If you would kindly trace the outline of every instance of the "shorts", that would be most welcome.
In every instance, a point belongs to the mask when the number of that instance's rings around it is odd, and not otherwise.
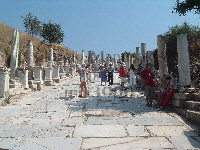
[[[120,77],[121,81],[121,82],[125,82],[125,77]]]
[[[154,96],[155,91],[154,87],[146,86],[145,87],[145,96],[152,97]]]
[[[81,77],[81,82],[87,82],[87,80],[83,77]]]

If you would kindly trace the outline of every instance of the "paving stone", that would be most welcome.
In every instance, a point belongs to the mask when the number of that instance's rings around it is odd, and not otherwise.
[[[195,149],[200,149],[200,143],[192,138],[191,137],[181,136],[171,136],[167,138],[171,141],[171,143],[175,145],[177,149],[184,150],[189,149],[193,149],[197,150]]]
[[[74,137],[123,137],[127,135],[125,130],[124,126],[114,125],[83,125],[79,126],[76,126],[75,129],[74,133]]]
[[[84,138],[83,141],[81,149],[99,149],[106,150],[110,149],[115,150],[136,149],[142,149],[161,148],[176,148],[164,137],[127,137],[123,138]]]
[[[85,114],[88,115],[94,116],[98,116],[102,115],[102,111],[100,110],[88,110],[88,112],[87,110]]]
[[[147,129],[151,132],[151,136],[196,136],[198,135],[194,132],[190,130],[189,130],[184,126],[146,126]]]
[[[114,117],[88,117],[88,121],[87,119],[86,124],[91,125],[118,125],[117,119]]]
[[[85,119],[82,117],[74,117],[65,119],[64,120],[61,125],[64,126],[71,126],[80,125],[84,123]]]
[[[124,127],[126,128],[129,135],[130,136],[149,136],[149,134],[145,128],[144,126],[138,126],[131,125]]]

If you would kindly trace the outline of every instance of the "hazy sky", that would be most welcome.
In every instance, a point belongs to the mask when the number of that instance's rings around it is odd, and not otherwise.
[[[71,49],[80,53],[83,48],[86,53],[90,49],[98,53],[103,50],[105,53],[118,54],[125,51],[135,52],[136,47],[141,46],[141,42],[147,42],[147,50],[153,50],[157,48],[157,35],[168,31],[169,27],[176,25],[181,25],[185,20],[191,24],[196,25],[200,25],[200,17],[191,13],[184,17],[177,14],[172,14],[172,8],[174,5],[176,0],[0,0],[0,21],[13,27],[24,31],[22,15],[23,17],[30,12],[38,17],[39,21],[46,22],[50,20],[53,22],[61,24],[62,28],[65,33],[65,37],[63,44]]]

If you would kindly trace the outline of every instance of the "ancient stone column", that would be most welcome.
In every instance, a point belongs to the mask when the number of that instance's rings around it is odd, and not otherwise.
[[[131,55],[129,53],[128,58],[128,68],[130,68],[131,62]]]
[[[153,51],[147,51],[147,63],[152,63],[150,64],[154,65],[154,62]]]
[[[28,40],[28,51],[27,55],[28,53],[27,57],[27,61],[28,69],[29,69],[34,66],[34,62],[33,49],[33,45],[32,40]]]
[[[53,65],[53,73],[52,78],[53,76],[53,81],[57,82],[58,84],[60,81],[60,76],[59,71],[60,67],[57,65]]]
[[[101,63],[105,62],[104,61],[104,51],[101,51]]]
[[[19,34],[18,30],[14,29],[12,35],[12,42],[11,53],[10,68],[11,69],[10,74],[11,78],[15,78],[16,74],[16,70],[18,66],[18,61],[19,45]]]
[[[141,43],[141,50],[142,60],[142,64],[145,68],[146,64],[146,43]]]
[[[164,74],[167,72],[168,72],[167,62],[166,47],[166,43],[164,37],[162,35],[158,35],[157,38],[158,55],[159,71],[160,79],[163,79],[164,78]]]
[[[2,67],[0,67],[0,98],[5,98],[6,94],[7,91],[8,93],[9,87],[9,79],[10,69]]]
[[[49,53],[49,60],[48,67],[52,67],[53,65],[53,48],[50,48]]]
[[[84,63],[84,50],[82,50],[82,63]]]
[[[44,67],[45,72],[45,76],[44,83],[46,86],[50,86],[53,85],[52,74],[52,72],[53,68],[49,67]]]
[[[140,63],[140,47],[136,47],[136,61],[138,67]]]
[[[190,74],[190,67],[189,56],[188,47],[187,34],[182,34],[177,36],[177,43],[178,59],[178,63],[179,79],[179,83],[181,87],[185,86],[190,85],[191,81]]]
[[[125,53],[124,56],[124,62],[126,65],[126,67],[124,68],[128,69],[127,61],[127,57]]]

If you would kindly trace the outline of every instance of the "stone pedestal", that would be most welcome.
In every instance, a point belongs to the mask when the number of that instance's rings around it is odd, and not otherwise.
[[[0,98],[5,98],[6,94],[7,91],[8,93],[9,87],[9,79],[10,69],[6,68],[0,67]]]
[[[33,72],[34,76],[34,82],[32,83],[37,84],[37,90],[41,90],[42,88],[43,83],[42,76],[43,67],[39,66],[34,66],[36,67],[32,67]]]
[[[47,86],[52,86],[53,84],[52,76],[52,72],[53,68],[49,67],[44,67],[45,75],[44,84]]]
[[[145,68],[146,66],[146,43],[141,43],[141,50],[142,60],[142,64]]]
[[[63,61],[59,61],[60,70],[58,71],[61,73],[65,73],[64,68],[64,62]]]
[[[28,84],[28,70],[26,70],[23,68],[18,68],[17,71],[17,77],[21,80],[19,80],[23,87],[23,88],[28,89],[29,85]]]
[[[182,34],[177,36],[177,43],[178,59],[178,63],[179,79],[179,83],[181,87],[183,87],[189,85],[190,85],[191,81],[190,74],[190,65],[189,58],[188,47],[187,34]]]
[[[166,72],[168,72],[167,61],[166,49],[166,45],[164,37],[162,35],[158,35],[157,38],[158,54],[159,71],[160,78],[161,80],[163,79]]]
[[[65,73],[68,77],[69,74],[69,70],[70,68],[69,64],[66,64],[65,67]]]
[[[19,34],[18,30],[14,29],[12,35],[12,42],[11,53],[10,68],[11,69],[10,72],[10,76],[11,78],[15,78],[16,76],[16,70],[18,66],[18,61],[19,45]]]
[[[57,82],[58,84],[60,81],[60,74],[59,73],[60,67],[56,65],[53,65],[53,73],[52,78],[53,76],[53,81]]]

